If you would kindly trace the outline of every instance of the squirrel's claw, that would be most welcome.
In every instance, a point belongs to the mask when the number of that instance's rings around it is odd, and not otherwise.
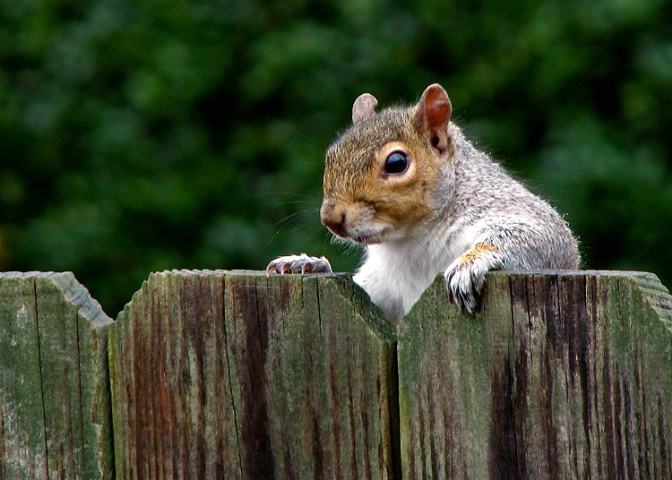
[[[446,285],[449,295],[450,300],[458,306],[462,312],[466,312],[473,316],[480,301],[480,296],[483,286],[485,277],[486,269],[477,264],[468,265],[463,263],[455,263],[445,271]]]
[[[462,311],[474,315],[479,302],[485,279],[486,273],[492,269],[502,268],[501,255],[498,249],[488,242],[482,242],[475,245],[455,260],[446,270],[444,274],[446,281],[446,285],[451,301],[457,305]]]
[[[303,253],[300,255],[295,255],[281,256],[270,262],[266,268],[266,273],[290,274],[325,273],[331,273],[332,269],[328,260],[324,257],[313,257]]]

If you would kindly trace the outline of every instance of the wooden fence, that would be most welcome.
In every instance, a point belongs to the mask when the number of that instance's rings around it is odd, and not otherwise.
[[[43,478],[341,479],[486,479],[515,478],[672,479],[672,298],[654,275],[628,272],[499,272],[488,274],[481,313],[475,318],[462,315],[449,303],[440,277],[398,327],[386,322],[348,275],[267,276],[260,272],[176,271],[152,274],[113,323],[70,273],[0,273],[0,479]]]

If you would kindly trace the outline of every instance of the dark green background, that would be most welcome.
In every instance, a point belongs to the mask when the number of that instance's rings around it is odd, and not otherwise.
[[[586,268],[653,270],[669,286],[672,280],[672,5],[669,1],[624,0],[448,1],[252,1],[118,0],[56,1],[0,0],[0,270],[72,270],[114,316],[151,271],[176,268],[263,268],[276,254],[305,252],[330,255],[337,270],[354,270],[360,253],[332,243],[318,217],[323,151],[349,122],[352,100],[365,90],[377,96],[382,105],[415,102],[428,83],[439,82],[447,89],[453,104],[453,117],[473,140],[563,211],[581,241]]]

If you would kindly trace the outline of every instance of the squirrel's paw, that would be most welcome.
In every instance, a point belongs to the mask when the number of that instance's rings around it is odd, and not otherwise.
[[[450,299],[454,303],[463,311],[473,315],[480,301],[480,297],[483,287],[486,273],[493,268],[499,268],[497,259],[499,255],[497,250],[489,244],[478,244],[456,259],[446,270],[444,274]]]
[[[282,274],[295,274],[318,273],[331,273],[332,269],[328,260],[324,257],[313,257],[303,253],[300,255],[295,255],[281,256],[270,262],[266,269],[267,274],[275,273]]]

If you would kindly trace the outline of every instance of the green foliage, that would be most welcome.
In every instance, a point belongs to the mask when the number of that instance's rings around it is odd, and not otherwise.
[[[375,94],[383,105],[414,101],[431,81],[443,83],[452,98],[456,120],[481,147],[493,154],[564,211],[581,240],[588,267],[642,269],[656,272],[669,286],[672,282],[672,137],[668,131],[672,120],[672,4],[661,0],[472,2],[337,0],[248,1],[124,0],[1,1],[0,7],[0,269],[72,270],[113,315],[152,270],[177,268],[261,268],[277,254],[305,251],[329,255],[338,270],[353,270],[359,255],[333,243],[318,221],[323,150],[348,123],[353,99],[365,90]]]

